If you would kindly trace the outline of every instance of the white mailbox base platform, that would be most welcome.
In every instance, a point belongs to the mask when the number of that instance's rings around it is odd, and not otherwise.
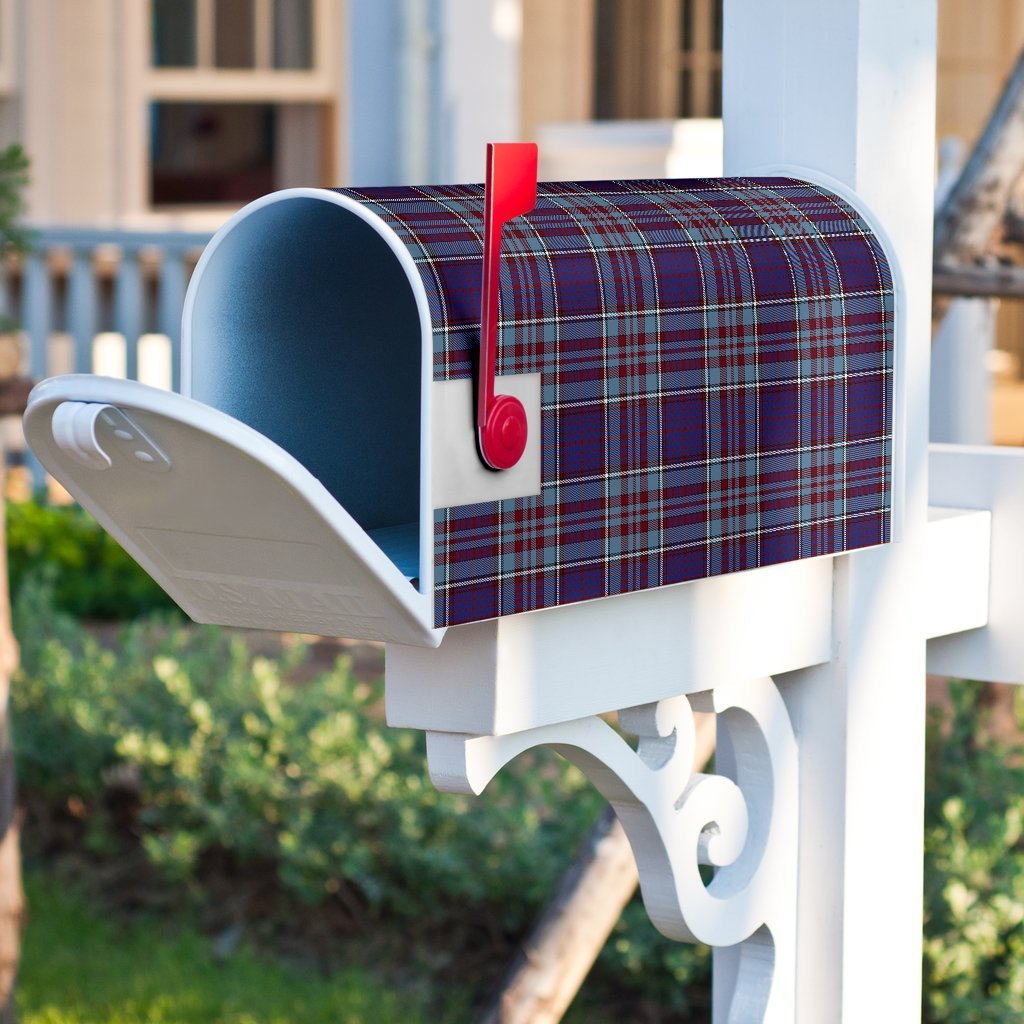
[[[823,558],[769,567],[670,587],[450,628],[437,650],[389,643],[386,651],[388,724],[421,729],[500,735],[619,709],[626,679],[637,704],[706,690],[741,679],[769,676],[828,661],[831,656],[832,560]]]

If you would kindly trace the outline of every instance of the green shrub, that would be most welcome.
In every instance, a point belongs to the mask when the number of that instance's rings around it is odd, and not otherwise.
[[[1018,1022],[1024,1018],[1024,749],[1018,742],[1011,748],[993,739],[986,727],[982,688],[978,684],[958,683],[952,687],[953,713],[930,722],[926,795],[925,928],[924,963],[926,1021],[959,1024]]]
[[[56,606],[69,614],[90,619],[127,620],[152,611],[177,609],[172,600],[92,517],[88,512],[76,505],[53,506],[30,502],[8,502],[6,507],[9,568],[12,594],[16,597],[27,578],[43,576],[50,581]]]
[[[20,143],[10,143],[0,153],[0,256],[13,252],[26,252],[33,242],[34,232],[20,223],[25,210],[23,191],[29,183],[29,170],[30,162]],[[6,316],[2,329],[10,329],[13,322]]]
[[[381,704],[381,686],[354,683],[345,662],[307,683],[290,686],[284,678],[288,665],[252,656],[239,634],[148,619],[125,629],[117,649],[107,649],[48,607],[44,589],[28,586],[15,608],[24,666],[12,694],[17,718],[22,787],[58,802],[74,794],[99,828],[105,827],[101,798],[111,778],[134,778],[141,805],[138,827],[150,859],[177,877],[190,878],[200,853],[217,847],[243,862],[274,860],[286,887],[313,903],[345,882],[356,885],[369,903],[409,915],[425,914],[441,897],[476,903],[514,893],[535,903],[559,866],[559,851],[570,848],[594,811],[595,802],[574,799],[585,783],[571,768],[558,771],[557,782],[542,773],[513,773],[480,815],[475,801],[437,793],[426,780],[420,735],[386,728],[372,712]],[[547,792],[558,784],[568,799],[557,814],[531,809],[551,807]]]
[[[89,844],[102,851],[117,845],[116,826],[105,798],[113,786],[134,786],[139,810],[132,826],[152,863],[172,879],[197,888],[204,856],[216,851],[240,866],[274,864],[282,886],[310,906],[354,896],[368,914],[400,921],[412,934],[498,932],[512,938],[531,923],[601,808],[601,800],[578,771],[549,752],[528,755],[503,772],[480,799],[438,793],[427,779],[421,734],[388,728],[381,721],[382,685],[354,682],[344,660],[311,681],[292,685],[286,678],[305,655],[299,649],[280,662],[253,656],[240,634],[156,617],[126,626],[116,647],[107,650],[70,618],[54,609],[49,585],[28,579],[15,604],[15,626],[22,645],[22,668],[12,689],[21,787],[27,796],[61,808],[71,800],[87,821]],[[633,910],[610,943],[597,976],[636,984],[680,1011],[702,996],[680,989],[679,981],[706,975],[706,953],[660,939],[644,916]]]
[[[652,1006],[647,1016],[657,1021],[653,1007],[670,1010],[684,1019],[705,1022],[710,1020],[710,986],[711,948],[668,940],[654,929],[638,894],[626,907],[599,959],[594,973],[598,982],[625,983],[636,993],[633,999]],[[622,1019],[628,1019],[624,1012]]]
[[[344,661],[308,683],[292,684],[287,679],[304,655],[300,648],[279,662],[253,656],[239,633],[184,625],[178,617],[151,617],[124,628],[119,645],[108,649],[55,606],[53,581],[25,575],[20,582],[14,615],[24,663],[12,691],[22,792],[58,808],[73,802],[87,822],[87,841],[99,851],[120,841],[107,798],[118,785],[134,788],[139,806],[132,827],[152,863],[172,879],[199,888],[203,858],[215,850],[239,866],[272,864],[284,889],[311,906],[354,896],[366,913],[395,920],[419,935],[496,929],[511,937],[529,925],[600,809],[600,800],[577,771],[546,752],[528,757],[502,772],[480,800],[437,793],[426,778],[421,736],[380,723],[381,685],[355,682]],[[964,683],[953,688],[954,711],[929,723],[925,837],[924,1019],[931,1024],[997,1023],[1024,1020],[1024,746],[1002,747],[986,731],[979,686]],[[625,983],[678,1016],[706,1012],[708,952],[658,937],[636,900],[623,915],[587,987]]]

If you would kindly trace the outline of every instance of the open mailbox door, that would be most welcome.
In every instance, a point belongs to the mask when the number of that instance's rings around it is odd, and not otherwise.
[[[418,590],[417,540],[403,537],[400,527],[366,531],[307,469],[274,442],[234,418],[199,402],[132,382],[84,375],[55,378],[34,389],[25,418],[26,438],[42,463],[196,621],[225,625],[341,635],[435,647],[445,631],[433,628],[431,598]]]

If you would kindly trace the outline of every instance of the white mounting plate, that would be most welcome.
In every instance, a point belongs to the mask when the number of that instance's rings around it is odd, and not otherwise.
[[[196,621],[235,626],[315,633],[435,647],[445,631],[433,629],[431,599],[417,590],[362,528],[303,466],[269,439],[229,416],[194,400],[132,382],[88,375],[69,375],[45,381],[33,391],[25,417],[26,438],[41,462]]]
[[[503,735],[714,688],[743,680],[775,675],[827,662],[833,655],[832,630],[833,557],[825,556],[452,627],[438,650],[428,654],[404,645],[389,645],[386,651],[386,712],[389,725],[443,732]]]
[[[929,450],[929,495],[931,504],[969,509],[982,509],[991,511],[991,552],[988,564],[989,572],[987,625],[928,640],[927,667],[930,673],[984,681],[1024,684],[1024,633],[1021,629],[1021,617],[1024,606],[1024,448],[932,444]],[[961,580],[950,578],[945,593],[964,587]]]

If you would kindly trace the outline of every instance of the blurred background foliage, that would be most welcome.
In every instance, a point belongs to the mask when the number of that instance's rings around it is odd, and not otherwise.
[[[15,627],[23,659],[12,693],[21,796],[28,812],[25,841],[32,865],[50,865],[114,921],[144,911],[188,915],[210,946],[291,956],[330,972],[370,967],[411,992],[406,1019],[466,1020],[466,1006],[485,998],[601,810],[601,800],[576,769],[544,750],[521,758],[476,799],[437,792],[427,780],[422,735],[384,725],[380,674],[354,671],[342,647],[336,660],[313,659],[309,642],[294,637],[267,655],[244,632],[192,625],[81,508],[12,504],[8,511]],[[954,682],[932,710],[928,731],[923,1019],[928,1022],[1014,1022],[1024,1019],[1024,748],[1019,690],[1016,730],[991,729],[984,687]],[[662,940],[635,899],[621,919],[568,1020],[705,1021],[708,1013],[708,950]],[[461,1009],[446,1017],[454,993]]]
[[[306,961],[344,963],[357,943],[432,979],[438,999],[454,985],[470,999],[481,999],[498,983],[513,952],[601,811],[602,801],[576,769],[547,750],[523,756],[477,799],[437,792],[427,778],[422,734],[383,724],[383,678],[355,674],[345,653],[324,667],[311,663],[309,643],[297,637],[267,657],[244,632],[190,624],[111,538],[80,508],[10,505],[9,534],[15,629],[21,644],[21,668],[12,691],[21,797],[29,812],[24,838],[32,861],[54,860],[111,909],[186,905],[213,939],[236,931],[265,951],[292,950]],[[708,951],[663,940],[638,905],[624,915],[591,980],[601,1006],[630,1006],[609,1019],[687,1020],[708,1010]],[[127,619],[114,628],[96,620]],[[584,1007],[582,1020],[601,1020]]]

